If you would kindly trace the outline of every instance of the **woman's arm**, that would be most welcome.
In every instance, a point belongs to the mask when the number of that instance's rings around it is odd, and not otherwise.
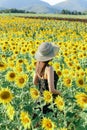
[[[47,69],[47,75],[48,83],[49,91],[53,93],[53,94],[57,94],[60,95],[60,92],[59,91],[55,89],[54,82],[54,71],[52,66],[49,66]]]
[[[33,84],[36,85],[38,84],[38,77],[36,73],[35,72],[33,79]]]

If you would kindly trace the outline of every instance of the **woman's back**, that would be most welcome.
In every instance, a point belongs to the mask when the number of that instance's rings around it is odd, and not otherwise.
[[[52,67],[50,66],[46,66],[45,69],[44,74],[42,78],[40,76],[38,79],[38,83],[39,89],[41,93],[42,94],[44,90],[48,90],[49,92],[49,87],[48,83],[49,85],[48,80],[48,76],[47,75],[49,67]],[[54,72],[54,85],[55,89],[56,89],[58,78],[58,76],[55,70]]]

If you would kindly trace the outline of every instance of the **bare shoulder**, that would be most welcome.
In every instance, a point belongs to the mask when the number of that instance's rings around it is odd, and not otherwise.
[[[46,72],[52,72],[53,71],[53,67],[51,66],[47,66],[46,68]]]

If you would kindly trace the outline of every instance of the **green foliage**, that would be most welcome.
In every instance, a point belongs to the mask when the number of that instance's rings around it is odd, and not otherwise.
[[[11,8],[13,9],[8,9],[0,10],[0,13],[28,13],[35,14],[35,12],[31,12],[23,10],[15,9],[17,8]]]
[[[72,11],[63,9],[61,12],[61,14],[65,14],[78,15],[86,15],[86,13],[78,11]]]

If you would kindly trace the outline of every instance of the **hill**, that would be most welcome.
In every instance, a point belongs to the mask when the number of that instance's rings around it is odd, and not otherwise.
[[[87,0],[66,0],[66,1],[59,3],[55,5],[54,4],[54,8],[59,9],[59,10],[66,9],[72,11],[76,10],[77,11],[83,11],[87,10]]]
[[[19,1],[13,0],[0,0],[0,8],[4,7],[4,8],[8,9],[12,8],[21,9],[28,11],[30,11],[31,13],[31,11],[39,13],[53,13],[57,10],[55,9],[51,6],[51,5],[46,2],[40,1],[42,0],[30,0],[32,1],[28,0],[17,0]]]
[[[12,8],[19,9],[32,12],[41,13],[53,13],[58,12],[64,9],[66,9],[72,11],[74,10],[79,11],[86,11],[87,9],[87,0],[67,0],[64,2],[59,3],[53,6],[49,4],[46,2],[39,0],[16,0],[18,1],[14,0],[0,0],[0,10],[5,9],[10,9]]]

